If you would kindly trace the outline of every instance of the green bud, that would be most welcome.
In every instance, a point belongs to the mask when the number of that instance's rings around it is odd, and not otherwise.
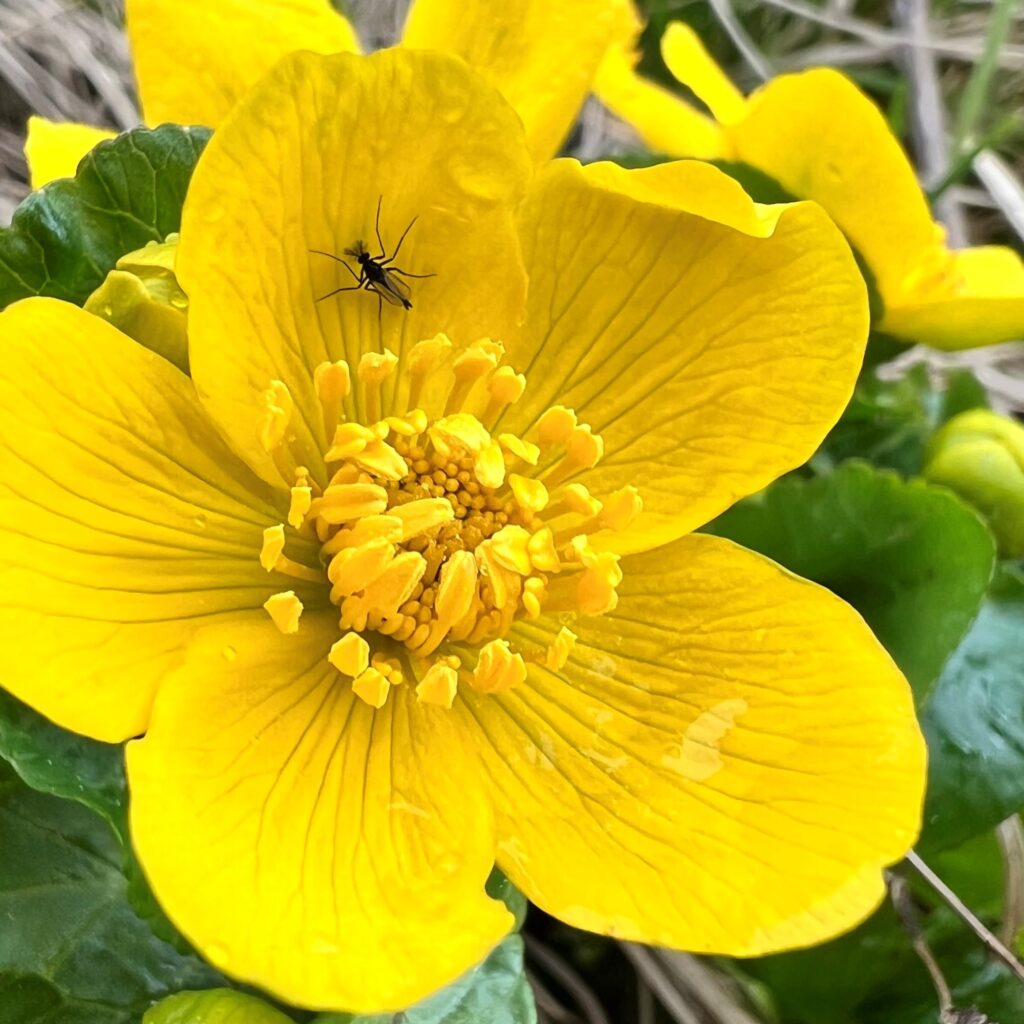
[[[996,538],[1001,556],[1011,558],[1024,557],[1024,426],[1012,419],[984,409],[976,409],[956,416],[935,433],[929,448],[929,459],[923,474],[930,481],[949,487],[985,515]]]
[[[147,1011],[143,1019],[143,1024],[244,1024],[292,1024],[290,1019],[257,998],[227,989],[198,992],[185,992],[169,997]]]
[[[151,242],[141,249],[123,256],[101,285],[86,301],[84,309],[106,320],[141,344],[163,356],[187,373],[188,369],[187,314],[188,301],[174,274],[174,261],[177,245],[177,235],[172,235],[163,243]]]

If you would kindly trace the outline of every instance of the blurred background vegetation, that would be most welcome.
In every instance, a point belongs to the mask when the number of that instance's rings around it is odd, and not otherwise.
[[[746,92],[776,73],[828,64],[845,71],[878,102],[911,155],[954,244],[1000,243],[1021,246],[1024,236],[1024,4],[1014,0],[782,0],[639,0],[648,26],[642,38],[642,71],[670,88],[678,88],[660,60],[658,42],[668,22],[682,19],[697,29],[713,54]],[[564,1024],[937,1024],[935,988],[890,908],[850,936],[809,954],[735,963],[643,948],[574,932],[533,909],[526,924],[527,961],[542,1023]],[[0,0],[0,224],[5,224],[28,189],[22,147],[28,114],[122,128],[137,124],[138,114],[119,0]],[[1024,922],[1024,832],[1012,823],[929,861],[1008,944],[1016,944]],[[915,882],[913,893],[932,947],[963,1003],[978,1003],[1002,1024],[1024,1021],[1024,985],[990,959],[968,927],[929,889]],[[1004,411],[1024,411],[1024,359],[1020,343],[952,355],[912,349],[886,370],[896,380],[916,364],[903,389],[926,389],[968,366],[983,386],[989,403]],[[640,148],[632,132],[591,99],[567,150],[585,160],[634,157]],[[405,14],[406,0],[344,0],[366,47],[386,45],[395,39]],[[942,1020],[941,1024],[978,1024],[980,1017]]]

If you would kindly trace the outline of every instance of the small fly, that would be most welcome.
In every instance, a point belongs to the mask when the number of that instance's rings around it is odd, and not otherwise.
[[[402,234],[393,253],[388,256],[381,236],[380,223],[382,199],[380,195],[377,206],[375,228],[381,254],[375,256],[370,254],[362,240],[358,240],[353,247],[344,249],[344,254],[356,260],[361,271],[357,275],[345,259],[332,253],[316,250],[309,250],[313,253],[331,258],[345,267],[356,283],[351,286],[340,287],[318,298],[319,302],[343,292],[357,290],[373,291],[378,300],[378,319],[382,311],[382,300],[407,310],[412,308],[409,286],[400,278],[422,279],[437,276],[433,274],[412,274],[394,265],[404,241],[419,217],[414,217]]]

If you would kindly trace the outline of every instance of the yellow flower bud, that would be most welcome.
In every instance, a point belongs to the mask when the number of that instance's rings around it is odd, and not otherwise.
[[[163,356],[184,371],[188,372],[187,298],[178,284],[174,271],[174,258],[177,246],[177,237],[173,235],[165,243],[152,243],[121,258],[103,282],[86,301],[85,310],[104,319],[141,344]]]
[[[1015,558],[1024,556],[1024,426],[1012,419],[981,408],[957,415],[935,434],[930,447],[930,458],[923,473],[930,481],[947,486],[977,508],[988,520],[1003,557]]]

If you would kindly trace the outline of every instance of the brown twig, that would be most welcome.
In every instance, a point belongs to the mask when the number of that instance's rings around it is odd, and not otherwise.
[[[999,939],[958,897],[915,852],[910,852],[905,861],[910,864],[935,892],[960,918],[991,953],[1009,968],[1018,979],[1024,982],[1024,965]]]

